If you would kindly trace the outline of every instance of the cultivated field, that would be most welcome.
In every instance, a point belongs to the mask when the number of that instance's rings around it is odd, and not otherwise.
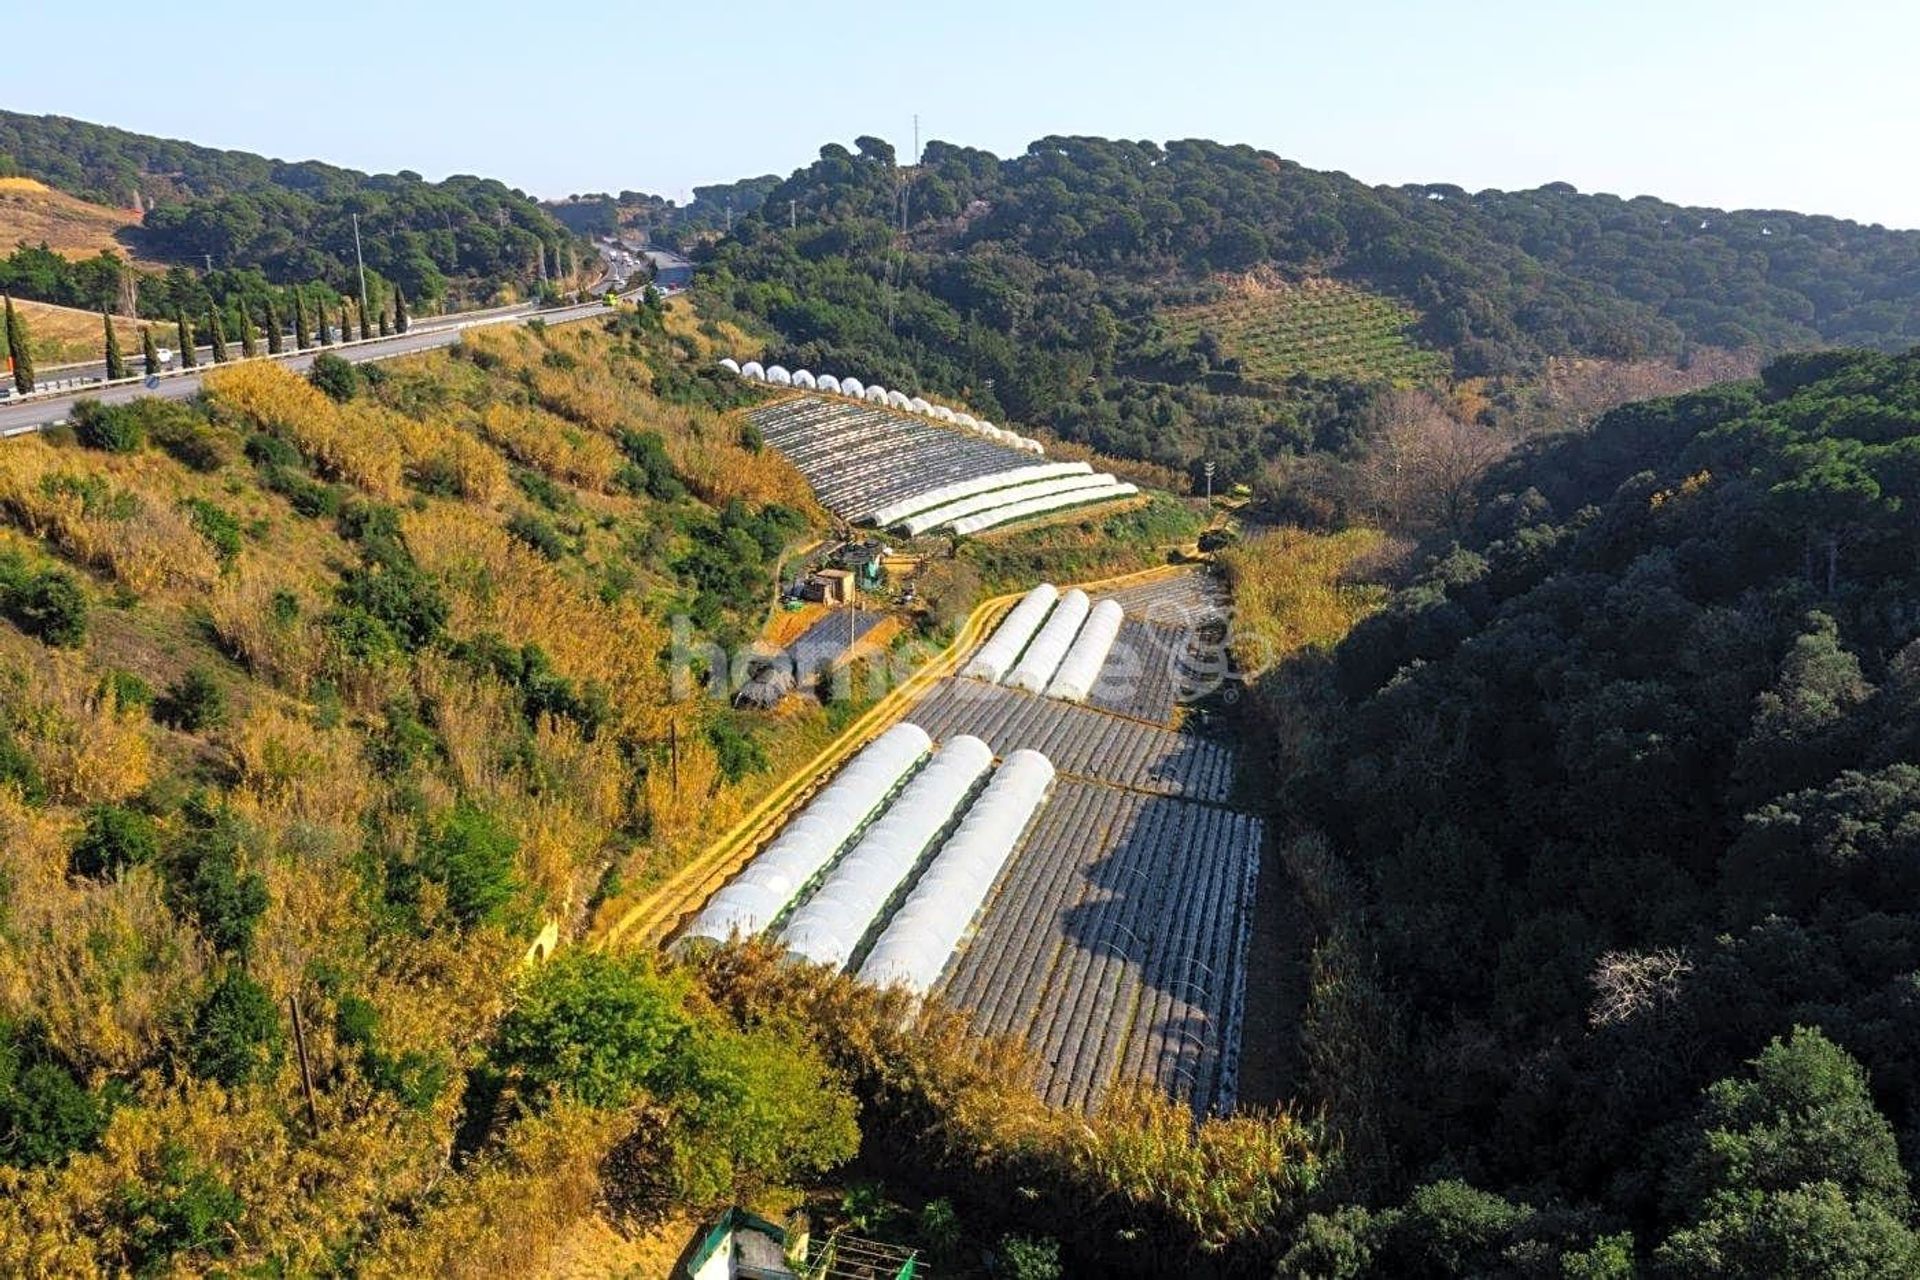
[[[1447,371],[1443,355],[1416,346],[1409,333],[1420,317],[1413,309],[1394,299],[1325,277],[1258,287],[1214,302],[1169,310],[1161,315],[1170,336],[1182,343],[1192,343],[1204,329],[1216,334],[1227,356],[1239,359],[1248,378],[1279,380],[1302,373],[1317,377],[1388,381],[1406,385],[1435,380]]]
[[[28,326],[34,357],[44,376],[46,367],[104,359],[104,325],[99,313],[15,298],[14,305]],[[114,324],[123,354],[134,372],[141,372],[141,322],[116,315]],[[174,326],[165,322],[146,322],[153,328],[156,340],[161,345],[171,345],[175,340]]]
[[[1026,1037],[1041,1064],[1040,1090],[1052,1103],[1089,1108],[1119,1079],[1145,1082],[1192,1103],[1196,1112],[1230,1108],[1234,1091],[1244,933],[1261,840],[1258,820],[1217,807],[1073,779],[1062,781],[1004,871],[978,932],[946,977],[945,994],[957,1006],[972,1009],[978,1030]]]

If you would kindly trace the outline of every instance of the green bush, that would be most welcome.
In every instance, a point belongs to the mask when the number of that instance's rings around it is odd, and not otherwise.
[[[17,741],[10,726],[0,722],[0,786],[10,785],[18,789],[23,799],[32,804],[43,803],[46,797],[44,781],[36,761]]]
[[[101,682],[102,695],[111,695],[116,706],[123,709],[151,707],[155,699],[154,691],[149,683],[137,674],[119,669],[113,669],[108,672]]]
[[[530,512],[516,512],[509,520],[506,527],[509,534],[519,541],[537,551],[550,561],[557,561],[563,558],[568,550],[564,539],[551,523]]]
[[[237,518],[216,504],[200,498],[187,498],[182,501],[182,506],[188,512],[194,528],[213,550],[223,566],[230,567],[238,557],[242,544],[241,529]]]
[[[0,1163],[26,1167],[56,1164],[72,1153],[92,1146],[106,1125],[106,1108],[80,1082],[68,1066],[47,1043],[41,1029],[0,1019]]]
[[[502,1023],[493,1057],[498,1065],[516,1073],[533,1094],[557,1094],[597,1107],[620,1108],[640,1093],[673,1081],[694,1026],[683,1007],[685,984],[657,974],[643,957],[571,949],[534,972],[521,989],[512,1009]]]
[[[233,1088],[270,1077],[278,1068],[285,1054],[285,1034],[278,1007],[267,991],[238,968],[229,968],[200,1005],[193,1020],[189,1056],[195,1074]]]
[[[1033,1237],[1009,1235],[1002,1238],[999,1247],[1001,1273],[1010,1280],[1056,1280],[1065,1275],[1059,1241],[1050,1237]]]
[[[723,715],[710,723],[706,730],[707,738],[715,750],[720,769],[729,783],[737,782],[750,773],[764,772],[769,766],[769,760],[760,742],[731,718]]]
[[[0,608],[24,631],[51,646],[73,648],[85,641],[88,610],[87,598],[76,577],[60,567],[30,570],[16,553],[0,554]]]
[[[418,868],[422,875],[445,886],[449,910],[463,926],[470,926],[493,920],[522,887],[514,864],[518,846],[511,833],[485,812],[463,801],[429,825],[423,835]]]
[[[108,406],[92,399],[83,399],[74,404],[71,418],[77,440],[86,447],[116,453],[130,453],[138,451],[146,443],[146,431],[137,414],[128,406]]]
[[[315,358],[308,375],[310,383],[337,403],[346,403],[361,391],[363,380],[357,367],[343,358],[330,353],[322,353]]]
[[[125,1224],[128,1267],[139,1276],[155,1276],[169,1273],[173,1259],[181,1253],[197,1253],[212,1257],[224,1256],[230,1249],[233,1228],[246,1208],[236,1193],[176,1142],[162,1148],[159,1168],[153,1175],[127,1184],[119,1194],[118,1215]]]
[[[161,722],[190,733],[217,726],[225,720],[227,708],[225,692],[210,673],[202,667],[193,667],[170,685],[166,693],[155,703],[155,715]]]
[[[73,874],[96,879],[109,878],[128,868],[154,861],[158,847],[152,821],[141,813],[115,805],[103,804],[91,807],[86,813],[83,830],[70,851],[69,866]]]

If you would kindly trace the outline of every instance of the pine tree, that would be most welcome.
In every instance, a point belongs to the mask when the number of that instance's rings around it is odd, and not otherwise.
[[[17,311],[8,295],[4,303],[4,322],[7,352],[10,352],[16,390],[23,393],[32,391],[35,386],[34,367],[26,321]]]
[[[126,364],[123,357],[110,313],[103,310],[103,320],[105,336],[105,363],[107,380],[112,381],[123,379],[128,376]]]
[[[267,347],[269,354],[277,355],[283,352],[283,339],[279,314],[270,296],[265,302],[265,311],[267,335]]]
[[[180,367],[189,369],[197,366],[197,360],[192,329],[184,309],[178,309],[175,318]]]
[[[210,305],[208,310],[209,328],[209,342],[212,358],[215,363],[225,363],[230,357],[224,327],[217,308]]]
[[[253,359],[258,353],[253,331],[252,317],[244,300],[236,301],[236,312],[239,323],[239,332],[242,358]]]
[[[156,376],[161,370],[157,344],[150,327],[144,325],[141,329],[142,355],[144,366],[144,371],[147,376]]]
[[[407,334],[410,324],[410,318],[407,312],[403,291],[396,287],[394,295],[395,329],[398,334]]]

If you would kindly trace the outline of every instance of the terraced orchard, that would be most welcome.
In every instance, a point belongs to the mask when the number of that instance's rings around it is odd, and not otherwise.
[[[1436,380],[1446,373],[1445,357],[1416,345],[1410,333],[1421,317],[1413,308],[1395,299],[1329,278],[1313,278],[1306,281],[1263,286],[1209,303],[1163,311],[1162,318],[1170,337],[1183,345],[1196,341],[1203,330],[1214,333],[1227,356],[1240,360],[1246,377],[1279,381],[1296,374],[1409,385]]]

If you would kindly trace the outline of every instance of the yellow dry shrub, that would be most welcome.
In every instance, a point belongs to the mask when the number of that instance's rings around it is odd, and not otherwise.
[[[355,823],[373,795],[373,786],[356,737],[343,729],[323,729],[264,701],[227,735],[227,745],[238,781],[230,793],[237,809],[261,815],[268,821],[285,818],[345,828]]]
[[[402,448],[409,473],[417,478],[449,484],[456,496],[481,505],[491,505],[504,493],[508,479],[506,467],[499,455],[482,443],[451,426],[435,420],[412,418],[390,411],[383,412]]]
[[[121,801],[145,788],[153,775],[154,748],[147,716],[139,708],[120,708],[111,688],[95,687],[87,671],[75,661],[63,658],[49,665],[36,685],[40,695],[24,701],[16,712],[16,723],[24,746],[34,758],[54,798],[74,805]]]
[[[611,441],[537,408],[496,403],[484,410],[479,424],[483,435],[518,461],[543,472],[591,490],[606,492],[622,463],[622,455]]]
[[[532,390],[539,401],[554,413],[603,433],[616,434],[629,414],[622,389],[612,383],[599,368],[580,367],[570,370],[539,367],[531,371]]]
[[[567,1104],[513,1126],[501,1151],[488,1156],[459,1180],[447,1182],[439,1199],[423,1207],[411,1225],[382,1234],[354,1269],[369,1280],[431,1276],[453,1279],[538,1274],[566,1229],[594,1209],[599,1187],[598,1167],[627,1128],[590,1109]]]
[[[491,633],[516,644],[537,643],[559,673],[577,681],[598,683],[606,693],[617,732],[651,740],[664,726],[667,683],[655,660],[668,639],[662,625],[628,597],[609,602],[567,577],[563,570],[469,509],[437,503],[426,510],[403,512],[402,527],[407,546],[421,566],[447,584],[451,631],[460,636]]]
[[[677,778],[664,752],[653,762],[644,779],[642,790],[651,831],[656,841],[676,849],[728,827],[734,806],[716,796],[723,778],[716,752],[703,734],[682,732],[679,736]]]
[[[1359,528],[1325,536],[1290,527],[1259,535],[1220,554],[1236,604],[1232,638],[1234,656],[1243,673],[1255,675],[1301,649],[1331,646],[1384,600],[1385,591],[1376,585],[1348,583],[1344,578],[1353,565],[1379,552],[1387,540],[1378,530]]]
[[[454,779],[465,792],[482,795],[499,793],[508,783],[503,751],[511,742],[519,716],[515,693],[494,678],[475,679],[470,671],[451,663],[437,654],[423,653],[415,662],[415,687],[443,744]]]
[[[219,561],[180,506],[177,494],[161,494],[120,487],[116,471],[97,460],[60,456],[42,440],[12,441],[0,454],[0,503],[26,532],[53,542],[74,559],[109,574],[136,593],[145,594],[162,587],[204,588],[219,578]]]
[[[298,619],[284,624],[275,618],[273,602],[277,592],[292,591],[299,598],[294,581],[281,573],[284,564],[269,557],[249,556],[213,589],[207,603],[210,621],[222,645],[242,662],[253,675],[303,697],[308,692],[321,664],[322,644],[309,625]]]
[[[338,405],[300,377],[269,361],[247,361],[208,373],[203,387],[217,406],[250,420],[254,425],[293,444],[328,473],[357,486],[382,499],[391,500],[401,495],[405,455],[384,410],[365,404]]]
[[[670,460],[689,488],[706,502],[718,506],[736,498],[753,505],[776,502],[808,511],[814,508],[811,490],[795,466],[772,447],[753,451],[739,444],[739,421],[720,417],[706,410],[683,406],[656,404],[643,425],[662,434]]]
[[[132,1069],[161,1051],[169,1028],[198,992],[205,962],[199,937],[167,908],[158,874],[150,867],[134,867],[106,884],[48,875],[54,854],[43,831],[34,832],[0,803],[0,827],[10,839],[24,831],[26,852],[10,848],[1,864],[33,877],[32,893],[12,892],[8,908],[9,928],[22,941],[0,949],[0,996],[9,1015],[38,1018],[54,1046],[85,1070],[118,1073]]]

